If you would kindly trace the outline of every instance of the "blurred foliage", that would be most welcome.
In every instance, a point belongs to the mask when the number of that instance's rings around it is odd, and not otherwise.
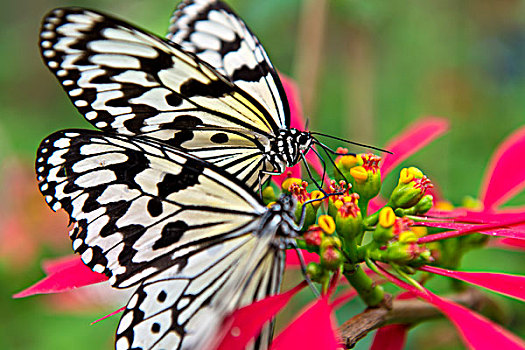
[[[451,132],[410,159],[409,163],[423,169],[451,201],[458,204],[464,196],[478,194],[484,168],[496,145],[525,121],[525,2],[516,0],[452,0],[427,1],[329,0],[325,31],[322,48],[311,48],[323,51],[319,84],[316,88],[316,108],[309,112],[311,129],[380,146],[421,115],[445,116],[451,120]],[[0,89],[0,161],[4,168],[15,159],[31,168],[38,143],[46,136],[57,129],[89,126],[75,109],[40,59],[37,44],[40,21],[46,12],[57,6],[85,6],[116,15],[160,35],[165,33],[174,4],[171,0],[143,1],[78,0],[74,1],[4,1],[0,17]],[[0,349],[110,349],[118,316],[90,327],[88,323],[115,308],[97,309],[76,314],[56,310],[46,297],[33,297],[26,300],[11,300],[9,296],[42,277],[40,258],[69,254],[68,248],[52,249],[43,245],[26,266],[17,268],[4,256],[0,258],[0,313],[4,316],[0,330]],[[293,77],[296,65],[302,58],[295,55],[298,26],[303,0],[231,0],[231,4],[262,41],[276,67],[282,72]],[[492,249],[469,254],[464,261],[467,268],[525,273],[523,255]],[[440,343],[428,338],[423,331],[410,335],[408,348],[451,349],[461,347],[453,330],[444,320],[417,327],[440,335]],[[509,319],[509,328],[521,336],[525,334],[525,307],[521,304],[501,297]],[[354,300],[338,313],[340,322],[363,309],[362,302]],[[9,205],[10,181],[5,175],[1,180],[0,193]],[[33,232],[36,236],[61,234],[67,242],[67,228],[60,232]],[[8,214],[22,217],[32,214],[21,209]],[[437,288],[444,284],[444,279],[438,277],[430,286]],[[374,132],[363,135],[364,123],[368,123]],[[366,349],[371,339],[370,335],[357,348]],[[303,292],[298,300],[304,303],[310,294]],[[297,311],[305,304],[300,302],[289,307]],[[357,106],[365,102],[365,115]],[[356,98],[360,89],[367,99]],[[37,191],[36,182],[25,184]],[[515,203],[524,203],[523,194]],[[317,21],[314,15],[306,21]]]

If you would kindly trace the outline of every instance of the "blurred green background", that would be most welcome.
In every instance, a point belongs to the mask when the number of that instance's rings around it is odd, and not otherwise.
[[[310,119],[310,129],[374,145],[381,146],[410,123],[424,115],[442,116],[450,119],[451,131],[405,163],[421,167],[452,203],[460,204],[465,195],[477,196],[485,167],[495,147],[507,136],[525,123],[525,2],[516,0],[439,0],[434,1],[322,0],[237,0],[228,2],[259,37],[279,71],[295,79],[300,86],[306,116]],[[40,19],[52,8],[71,5],[89,7],[115,15],[159,35],[164,35],[175,3],[170,0],[142,1],[62,1],[41,0],[37,1],[4,1],[0,15],[0,193],[2,197],[0,212],[0,348],[6,349],[110,349],[118,316],[93,326],[88,323],[124,304],[126,297],[114,297],[108,302],[99,288],[64,297],[32,297],[25,300],[12,300],[10,296],[42,277],[41,259],[70,254],[65,218],[48,210],[38,192],[32,169],[37,146],[44,137],[58,129],[89,126],[72,105],[55,79],[41,61],[37,44]],[[517,273],[525,273],[523,254],[491,248],[467,255],[464,268]],[[462,349],[452,328],[444,321],[430,322],[409,336],[408,349]],[[510,330],[525,336],[525,306],[500,297]],[[338,314],[341,321],[363,309],[363,305],[355,300]],[[510,204],[525,204],[525,197],[522,193]],[[300,309],[307,297],[305,292],[302,299],[289,309]],[[366,349],[371,341],[368,336],[357,348]]]

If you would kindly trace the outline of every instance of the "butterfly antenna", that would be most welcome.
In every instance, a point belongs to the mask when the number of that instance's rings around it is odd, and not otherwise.
[[[330,135],[317,132],[310,132],[311,135],[317,135],[327,137],[336,140],[344,142],[350,144],[374,150],[391,154],[393,154],[393,152],[377,147],[366,144],[356,142],[345,139]]]
[[[309,148],[315,153],[322,164],[323,166],[323,172],[321,180],[322,185],[323,184],[325,180],[326,172],[327,166],[326,168],[326,163],[324,159],[320,153],[313,147]]]
[[[309,123],[310,119],[308,118],[306,118],[304,130],[308,130]]]
[[[355,153],[347,152],[339,152],[335,150],[332,149],[332,148],[316,139],[314,139],[314,143],[325,149],[328,152],[334,155],[338,155],[336,156],[343,155],[350,155],[354,156],[356,155]]]
[[[307,273],[306,266],[302,253],[298,247],[296,242],[293,239],[289,244],[295,251],[298,257],[300,264],[301,270],[305,280],[316,297],[320,297],[320,293],[316,286],[313,283]]]
[[[325,199],[328,195],[322,187],[322,183],[320,186],[319,184],[313,177],[312,173],[309,166],[306,161],[306,159],[303,153],[300,153],[302,159],[306,169],[309,177],[314,183],[318,189],[318,190],[322,192],[325,197],[324,197]]]
[[[327,146],[321,143],[316,140],[313,141],[320,146],[326,154],[331,163],[347,184],[350,183],[341,171],[337,166],[334,161],[330,156],[328,153],[329,153],[329,150],[327,150]]]

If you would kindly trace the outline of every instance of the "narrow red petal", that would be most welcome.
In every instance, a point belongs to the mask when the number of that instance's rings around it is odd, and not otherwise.
[[[525,239],[525,231],[521,229],[521,225],[525,225],[525,217],[522,216],[516,219],[508,220],[502,220],[498,222],[488,224],[476,225],[467,225],[463,227],[459,224],[444,223],[443,225],[458,225],[463,228],[457,230],[424,236],[418,239],[418,243],[426,243],[469,234],[477,232],[493,236],[500,236],[512,238]],[[419,223],[425,226],[430,226],[429,223]],[[516,225],[519,228],[509,228]]]
[[[290,108],[290,118],[291,116],[290,125],[292,128],[296,128],[300,130],[304,129],[306,123],[302,109],[299,90],[295,82],[290,78],[284,75],[280,74],[279,76],[286,94]]]
[[[392,325],[388,325],[380,328],[376,333],[372,344],[369,350],[402,350],[404,347],[408,330],[408,326],[403,324],[394,324]]]
[[[440,297],[427,290],[421,290],[398,279],[380,267],[387,279],[398,286],[411,292],[415,295],[427,301],[435,306],[449,318],[456,327],[469,349],[482,350],[504,349],[507,350],[521,350],[525,349],[525,342],[501,327],[478,314],[464,307],[453,302]]]
[[[110,317],[122,312],[126,309],[126,307],[122,307],[114,311],[109,314],[108,314],[103,317],[92,322],[90,325],[93,325]]]
[[[283,182],[289,177],[297,178],[301,179],[302,177],[301,162],[298,163],[292,167],[286,168],[285,172],[283,174],[277,175],[272,176],[272,181],[280,188]]]
[[[82,261],[80,256],[75,254],[70,255],[52,259],[47,259],[42,261],[42,268],[44,272],[48,275],[58,272],[66,268],[74,267],[75,266],[84,265]]]
[[[478,272],[468,272],[448,270],[430,266],[424,266],[419,269],[432,273],[457,279],[489,289],[499,293],[525,301],[525,276],[514,275],[498,273]]]
[[[382,178],[397,165],[426,145],[447,131],[449,127],[449,123],[446,119],[434,117],[426,117],[417,121],[406,129],[399,135],[389,142],[384,148],[394,153],[392,154],[386,154],[381,165],[381,174]]]
[[[48,266],[47,269],[53,272],[32,286],[14,295],[13,298],[20,298],[38,294],[59,293],[88,285],[102,282],[108,279],[104,274],[94,272],[79,259],[77,261],[71,260],[67,262],[59,268],[55,265]]]
[[[288,252],[286,255],[286,266],[289,267],[300,267],[300,261],[296,253],[294,252]],[[320,259],[318,254],[314,253],[311,253],[305,250],[301,250],[304,260],[306,264],[313,262],[319,263]]]
[[[258,334],[263,326],[277,314],[290,300],[295,294],[306,286],[306,281],[287,292],[273,296],[268,297],[235,311],[225,320],[223,329],[220,333],[223,337],[220,343],[216,348],[218,350],[240,350],[245,349],[247,343]]]
[[[306,310],[299,315],[288,327],[275,338],[271,346],[271,350],[288,350],[292,349],[311,350],[334,350],[338,349],[338,342],[336,338],[334,324],[332,318],[332,314],[333,308],[328,303],[327,297],[323,297],[308,306]]]
[[[491,240],[490,245],[491,246],[500,248],[511,249],[519,251],[524,251],[525,249],[525,239],[505,238],[495,240]]]
[[[494,208],[504,203],[522,190],[525,186],[525,168],[522,164],[522,159],[525,152],[525,127],[522,127],[506,139],[495,152],[490,161],[484,179],[480,197],[486,208]]]

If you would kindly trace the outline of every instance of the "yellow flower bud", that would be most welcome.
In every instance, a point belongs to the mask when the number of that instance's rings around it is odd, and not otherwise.
[[[396,217],[394,212],[392,208],[388,207],[384,207],[380,212],[379,215],[379,223],[382,227],[387,228],[388,228],[394,225]]]
[[[323,230],[323,232],[329,235],[333,234],[335,231],[336,226],[334,221],[332,217],[328,215],[321,215],[318,219],[318,223],[319,227]]]

